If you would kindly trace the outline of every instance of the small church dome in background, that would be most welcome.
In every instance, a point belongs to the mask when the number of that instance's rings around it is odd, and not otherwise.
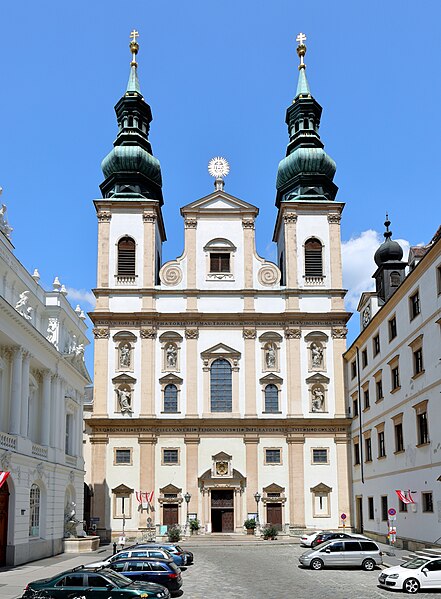
[[[386,220],[385,222],[386,230],[384,234],[385,240],[379,247],[376,251],[374,257],[375,263],[379,266],[387,262],[394,261],[394,262],[401,261],[403,257],[403,250],[399,243],[391,239],[392,232],[388,230],[391,223],[386,214]]]

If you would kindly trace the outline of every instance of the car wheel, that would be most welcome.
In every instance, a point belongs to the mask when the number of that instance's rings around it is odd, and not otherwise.
[[[418,581],[414,578],[410,578],[405,581],[403,585],[403,589],[406,593],[413,594],[417,593],[420,587],[420,585]]]
[[[319,570],[323,568],[324,564],[322,560],[318,558],[316,558],[311,561],[310,566],[313,570]]]
[[[375,567],[375,561],[371,559],[365,559],[362,564],[362,568],[367,571],[372,571]]]

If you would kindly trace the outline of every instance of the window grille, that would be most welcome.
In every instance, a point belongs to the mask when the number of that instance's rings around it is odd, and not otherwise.
[[[175,384],[170,384],[165,387],[164,392],[164,412],[172,413],[178,411],[178,407],[177,388]]]
[[[217,359],[212,363],[210,371],[211,406],[211,412],[232,412],[232,372],[230,363],[224,359]]]
[[[324,464],[328,463],[328,450],[326,449],[313,449],[313,463],[316,464],[324,463]]]
[[[307,240],[305,244],[305,277],[323,277],[323,268],[322,245],[320,241],[316,238],[312,238]]]
[[[178,450],[176,449],[164,449],[163,452],[163,463],[166,464],[177,464],[178,462]]]
[[[129,449],[116,449],[115,452],[115,463],[118,464],[131,464],[131,450]]]
[[[280,464],[281,462],[281,450],[279,449],[266,449],[265,452],[265,462],[268,464]]]
[[[118,276],[135,276],[135,243],[133,239],[129,237],[124,237],[119,241],[118,246]]]
[[[278,412],[279,408],[278,394],[278,390],[277,386],[273,384],[270,384],[265,387],[265,412]]]

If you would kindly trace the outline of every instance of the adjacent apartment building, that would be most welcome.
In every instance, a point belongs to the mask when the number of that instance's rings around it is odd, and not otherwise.
[[[362,331],[344,355],[348,409],[352,417],[352,471],[355,523],[356,529],[383,540],[391,527],[396,530],[397,545],[412,549],[421,545],[441,542],[441,431],[439,426],[441,411],[441,228],[427,246],[411,247],[408,263],[403,261],[403,251],[397,242],[392,241],[387,220],[385,241],[376,252],[375,292],[363,294],[358,307]],[[388,512],[391,508],[397,512],[391,518]]]

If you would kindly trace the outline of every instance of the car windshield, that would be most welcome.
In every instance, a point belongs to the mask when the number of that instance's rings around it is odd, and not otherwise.
[[[423,566],[428,563],[429,560],[421,558],[414,558],[410,560],[402,564],[401,563],[401,567],[409,569],[417,569]]]
[[[132,584],[132,580],[116,572],[106,572],[105,574],[106,576],[109,580],[120,588],[122,588]]]

